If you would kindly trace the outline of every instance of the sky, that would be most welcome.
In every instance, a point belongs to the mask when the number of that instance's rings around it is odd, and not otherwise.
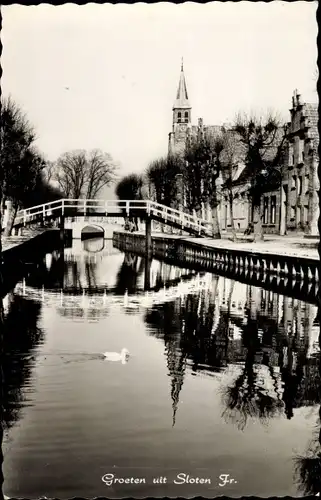
[[[10,95],[22,108],[36,129],[38,146],[47,159],[54,161],[62,153],[75,149],[100,149],[111,154],[120,165],[119,175],[131,172],[142,172],[152,160],[167,153],[169,132],[172,126],[172,108],[177,89],[182,56],[194,125],[201,116],[205,124],[216,125],[233,121],[238,111],[263,113],[270,108],[278,113],[288,122],[293,90],[297,88],[304,102],[317,102],[317,27],[316,16],[317,2],[296,1],[292,2],[275,1],[270,3],[241,1],[236,3],[222,2],[172,4],[163,2],[154,4],[89,4],[82,6],[67,4],[57,7],[45,4],[34,6],[11,5],[2,7],[3,22],[2,37],[3,50],[1,62],[3,70],[1,85],[4,95]]]

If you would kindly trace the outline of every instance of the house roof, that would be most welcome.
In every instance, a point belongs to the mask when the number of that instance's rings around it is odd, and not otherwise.
[[[314,103],[305,103],[303,106],[303,113],[306,118],[306,123],[309,128],[309,134],[313,142],[316,149],[318,148],[319,142],[318,121],[319,117],[318,108],[318,104]]]

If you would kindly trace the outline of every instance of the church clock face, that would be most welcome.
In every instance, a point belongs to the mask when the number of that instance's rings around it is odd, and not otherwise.
[[[177,124],[177,131],[180,132],[185,133],[187,128],[186,124]]]

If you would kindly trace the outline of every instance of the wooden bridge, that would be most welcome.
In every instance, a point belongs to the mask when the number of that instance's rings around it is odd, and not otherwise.
[[[151,219],[176,228],[191,234],[208,237],[211,236],[212,226],[211,222],[193,215],[163,205],[150,200],[103,200],[81,199],[61,199],[56,201],[39,205],[18,211],[13,227],[18,228],[42,221],[60,219],[60,226],[63,230],[66,219],[76,222],[76,218],[85,217],[87,221],[92,218],[102,217],[115,218],[120,218],[133,217],[145,220],[146,234],[146,247],[150,248],[151,242]]]

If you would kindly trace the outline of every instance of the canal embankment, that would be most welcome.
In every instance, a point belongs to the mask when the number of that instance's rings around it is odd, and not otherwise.
[[[12,286],[35,266],[39,260],[47,253],[60,248],[66,244],[62,241],[60,230],[55,228],[38,228],[26,232],[23,236],[13,236],[2,239],[2,245],[0,283],[0,296],[2,297],[6,295]],[[68,232],[66,232],[65,237],[68,238]]]
[[[318,293],[320,269],[320,262],[318,250],[318,242],[311,241],[303,237],[296,237],[283,238],[276,236],[267,237],[266,241],[254,243],[250,241],[232,241],[226,238],[220,240],[203,238],[195,238],[169,234],[151,233],[150,256],[197,270],[210,271],[246,283],[256,284],[278,292],[292,295],[298,298],[305,298],[315,303]],[[122,251],[136,252],[146,256],[146,239],[143,233],[130,233],[117,231],[113,235],[114,246]]]

